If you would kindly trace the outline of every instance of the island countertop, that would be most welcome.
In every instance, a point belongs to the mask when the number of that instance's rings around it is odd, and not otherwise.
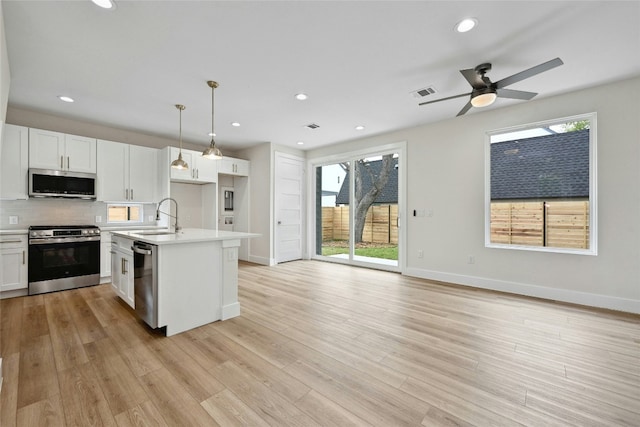
[[[169,233],[165,230],[149,230],[111,231],[112,234],[144,242],[155,245],[161,245],[184,244],[199,242],[231,240],[249,238],[259,237],[261,234],[252,233],[205,229],[188,228],[180,230],[178,233]]]

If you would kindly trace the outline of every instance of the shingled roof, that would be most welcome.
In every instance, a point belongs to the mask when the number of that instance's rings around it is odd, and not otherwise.
[[[398,159],[394,157],[392,167],[387,184],[375,199],[374,204],[398,204]],[[350,169],[346,174],[336,200],[336,205],[349,205],[349,193]],[[367,162],[368,167],[370,168],[374,177],[379,176],[382,166],[382,160]],[[363,184],[363,191],[367,191],[373,184],[369,173],[362,174]]]
[[[589,129],[584,130],[495,143],[491,144],[491,200],[517,199],[572,198],[589,196]]]

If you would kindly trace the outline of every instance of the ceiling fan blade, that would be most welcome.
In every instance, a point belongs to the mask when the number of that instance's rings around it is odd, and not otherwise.
[[[474,89],[479,89],[484,88],[487,86],[475,69],[466,69],[464,70],[460,70],[460,72],[469,83]]]
[[[470,108],[471,110],[472,105],[470,99],[467,104],[462,108],[456,116],[460,116],[465,114]]]
[[[536,93],[523,91],[506,89],[497,89],[497,96],[503,98],[508,98],[524,100],[530,100],[538,94]]]
[[[494,83],[497,89],[500,89],[520,81],[534,76],[538,74],[559,66],[564,64],[560,58],[556,58],[551,60],[505,78],[498,81]]]
[[[419,104],[420,106],[437,102],[448,100],[471,95],[471,93],[464,93],[466,94],[462,94],[444,98],[441,98],[436,100],[424,102]]]

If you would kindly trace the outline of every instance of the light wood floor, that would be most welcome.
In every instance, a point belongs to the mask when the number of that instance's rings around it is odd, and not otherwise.
[[[341,426],[356,425],[401,426],[474,425],[589,426],[640,425],[640,317],[434,283],[390,273],[312,261],[301,261],[270,267],[242,264],[240,270],[241,317],[216,323],[168,338],[148,330],[106,285],[1,301],[1,351],[4,371],[0,423],[4,427],[57,425],[248,426]]]

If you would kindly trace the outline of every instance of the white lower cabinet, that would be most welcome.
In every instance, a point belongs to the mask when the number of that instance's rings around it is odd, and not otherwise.
[[[0,281],[0,291],[2,292],[28,288],[28,270],[27,265],[28,253],[27,236],[19,234],[8,234],[0,236],[0,260],[2,267]]]
[[[100,264],[100,273],[101,283],[106,283],[111,275],[111,233],[103,231],[101,233],[101,241]]]
[[[131,249],[129,240],[113,235],[111,247],[111,268],[112,286],[115,292],[129,305],[135,309],[133,262],[133,252]]]

